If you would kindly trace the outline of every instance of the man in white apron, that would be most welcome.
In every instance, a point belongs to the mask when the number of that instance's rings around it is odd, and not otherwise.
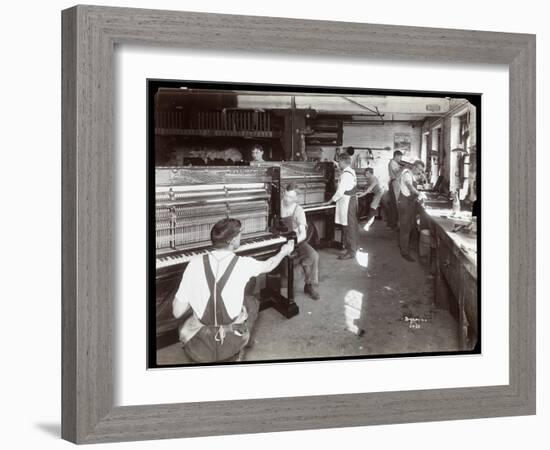
[[[293,240],[282,246],[278,254],[265,261],[260,261],[250,257],[241,257],[234,253],[240,245],[241,231],[241,222],[236,219],[222,219],[214,225],[211,231],[211,238],[214,248],[209,254],[191,259],[186,268],[172,305],[174,317],[179,318],[191,307],[192,315],[180,326],[179,334],[184,350],[191,360],[198,362],[213,362],[233,360],[249,342],[250,336],[259,308],[259,302],[252,296],[245,295],[245,287],[251,277],[270,272],[278,266],[282,259],[294,250]]]
[[[357,236],[358,232],[357,209],[358,205],[357,200],[357,181],[355,172],[351,167],[351,155],[344,153],[340,155],[338,164],[341,171],[337,189],[331,200],[324,203],[328,205],[334,202],[336,203],[335,214],[335,223],[341,225],[343,230],[343,239],[346,251],[337,258],[342,260],[354,258],[357,247]]]

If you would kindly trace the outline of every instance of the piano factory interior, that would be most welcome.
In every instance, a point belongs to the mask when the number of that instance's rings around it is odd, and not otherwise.
[[[255,298],[260,308],[245,347],[227,363],[271,362],[319,359],[452,354],[456,352],[477,353],[481,350],[479,275],[479,220],[480,97],[472,95],[294,88],[149,81],[149,152],[154,173],[154,195],[149,198],[149,221],[154,233],[150,281],[155,286],[149,299],[149,367],[170,367],[196,363],[182,347],[182,326],[196,311],[192,308],[177,318],[173,303],[189,263],[213,252],[213,226],[225,219],[237,219],[240,224],[240,242],[234,254],[266,262],[275,257],[289,241],[294,248],[272,271],[250,278],[244,293]],[[304,214],[305,234],[300,235],[299,220],[288,222],[286,211],[293,201]],[[308,266],[312,252],[315,256],[314,269]],[[304,241],[312,251],[303,253]]]

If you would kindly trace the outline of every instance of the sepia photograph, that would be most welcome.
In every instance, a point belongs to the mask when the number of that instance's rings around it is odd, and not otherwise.
[[[481,228],[481,94],[228,83],[150,79],[147,83],[148,179],[148,368],[163,368],[198,365],[266,363],[397,357],[436,356],[481,352],[480,244]]]

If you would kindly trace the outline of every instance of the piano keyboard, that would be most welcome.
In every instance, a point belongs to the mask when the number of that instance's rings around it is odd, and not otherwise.
[[[202,248],[186,250],[180,252],[176,254],[161,256],[156,258],[156,268],[159,269],[189,262],[193,258],[197,256],[201,256],[208,253],[212,250],[212,246],[206,248]],[[272,235],[248,239],[240,245],[236,252],[237,254],[264,247],[287,242],[287,238],[280,236],[275,236]]]

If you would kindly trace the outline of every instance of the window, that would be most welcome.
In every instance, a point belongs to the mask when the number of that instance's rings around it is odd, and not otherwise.
[[[457,174],[458,178],[460,194],[461,199],[465,198],[467,194],[469,185],[470,157],[469,151],[470,149],[470,111],[468,111],[458,117],[459,125],[458,130],[457,149],[463,150],[458,152],[457,156],[458,160],[457,168],[458,168]]]
[[[468,151],[469,126],[469,112],[459,116],[459,126],[458,147],[462,148],[463,150]]]

